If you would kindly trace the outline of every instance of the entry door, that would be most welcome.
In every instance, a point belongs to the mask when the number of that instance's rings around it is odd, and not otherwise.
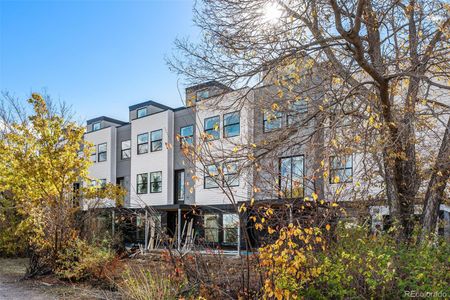
[[[184,203],[185,197],[185,171],[183,170],[177,170],[176,169],[174,177],[175,175],[174,194],[174,204]]]

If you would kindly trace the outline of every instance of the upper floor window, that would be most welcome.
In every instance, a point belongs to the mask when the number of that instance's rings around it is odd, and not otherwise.
[[[101,129],[101,122],[95,122],[97,123],[93,123],[92,126],[92,131],[96,131]]]
[[[141,118],[147,116],[148,112],[147,107],[143,107],[145,108],[141,108],[137,110],[137,118]]]
[[[98,145],[98,162],[102,162],[107,160],[107,143],[103,143]]]
[[[280,173],[279,188],[281,193],[283,197],[288,198],[300,198],[304,196],[304,184],[303,180],[304,176],[304,155],[296,156],[282,158],[280,160]]]
[[[154,131],[151,132],[151,152],[160,151],[162,150],[162,129]]]
[[[144,174],[137,174],[137,194],[147,194],[148,192],[148,174],[146,173],[142,173]]]
[[[162,192],[162,172],[160,171],[156,172],[154,172],[150,173],[150,192],[153,193],[158,193]]]
[[[197,91],[196,94],[196,101],[200,101],[209,97],[209,91],[208,89],[204,89],[204,90]]]
[[[218,183],[217,182],[216,183],[218,174],[218,169],[216,165],[210,165],[206,167],[206,168],[204,176],[204,188],[206,189],[215,188],[219,187]]]
[[[91,161],[95,163],[97,160],[97,156],[96,152],[93,152],[91,155]]]
[[[193,125],[187,125],[189,126],[181,127],[180,130],[180,145],[181,147],[186,146],[192,146],[193,144],[194,139],[193,138],[194,133],[194,129]]]
[[[223,123],[224,121],[223,127],[224,133],[224,137],[229,137],[238,136],[240,133],[240,113],[238,112],[232,112],[234,113],[229,113],[224,115]]]
[[[121,159],[123,160],[131,158],[131,140],[126,140],[121,142]]]
[[[224,163],[223,167],[224,179],[225,183],[229,186],[239,186],[238,166],[239,165],[235,162],[231,162],[227,163]]]
[[[353,166],[352,155],[346,155],[344,156],[336,156],[330,157],[330,183],[348,182],[352,182],[353,170]]]
[[[139,134],[137,137],[137,154],[143,154],[148,153],[148,133],[143,133],[145,134]]]
[[[215,117],[206,118],[204,121],[204,130],[207,135],[208,140],[215,140],[220,138],[220,117],[218,116],[213,116]]]
[[[277,111],[278,112],[265,112],[263,118],[263,131],[265,132],[269,132],[278,129],[280,129],[282,125],[282,113]]]
[[[300,116],[308,112],[308,103],[304,100],[300,100],[296,101],[290,105],[290,111],[287,117],[287,124],[290,125],[294,124],[295,122],[299,120]]]

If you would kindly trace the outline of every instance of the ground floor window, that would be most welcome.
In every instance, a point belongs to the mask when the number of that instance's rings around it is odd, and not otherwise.
[[[204,225],[205,237],[205,241],[209,243],[218,243],[219,241],[219,215],[217,214],[205,214],[204,217]]]
[[[223,217],[223,241],[224,243],[233,244],[237,244],[238,240],[238,234],[239,218],[237,214],[224,214]]]

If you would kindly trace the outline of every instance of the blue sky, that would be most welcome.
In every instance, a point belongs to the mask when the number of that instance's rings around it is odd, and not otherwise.
[[[154,100],[173,107],[181,106],[184,87],[176,74],[170,72],[163,58],[173,52],[173,41],[178,37],[187,37],[197,41],[200,32],[193,25],[192,17],[193,0],[102,1],[10,1],[0,0],[0,90],[7,91],[24,100],[34,91],[41,92],[45,91],[55,99],[60,99],[72,105],[81,120],[103,115],[124,120],[128,118],[128,106],[147,100]]]

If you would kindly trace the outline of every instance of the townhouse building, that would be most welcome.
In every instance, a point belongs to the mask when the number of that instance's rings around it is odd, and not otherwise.
[[[293,101],[284,113],[274,112],[270,107],[271,99],[275,99],[278,89],[269,83],[256,89],[233,90],[217,82],[213,81],[186,88],[186,106],[174,108],[152,101],[143,102],[129,107],[129,121],[120,121],[104,116],[88,120],[85,138],[96,147],[91,159],[90,176],[101,183],[115,183],[124,187],[127,192],[124,203],[125,208],[138,211],[150,206],[159,214],[158,226],[169,235],[177,239],[179,246],[190,225],[196,241],[234,249],[243,247],[239,222],[248,222],[236,212],[239,205],[253,201],[276,201],[281,196],[295,199],[309,197],[316,192],[322,200],[336,194],[337,185],[316,174],[323,163],[323,144],[329,142],[326,132],[317,130],[320,120],[309,117],[308,111],[322,100],[312,92],[309,101]],[[330,155],[329,166],[330,178],[340,177],[345,184],[355,185],[364,174],[358,154],[350,154],[341,159]],[[368,213],[372,214],[373,226],[380,223],[388,213],[384,205],[369,207]],[[258,168],[248,167],[249,163],[264,152],[263,159],[257,162]],[[442,219],[450,221],[449,209],[445,204],[442,208]],[[288,136],[282,136],[280,128],[292,128]],[[272,143],[263,149],[255,149],[255,145],[265,145],[266,140]],[[101,205],[114,206],[111,201],[105,200]],[[143,236],[137,235],[137,242],[142,242]],[[339,200],[347,201],[352,199],[344,196]],[[450,233],[450,227],[446,224],[445,231]]]

